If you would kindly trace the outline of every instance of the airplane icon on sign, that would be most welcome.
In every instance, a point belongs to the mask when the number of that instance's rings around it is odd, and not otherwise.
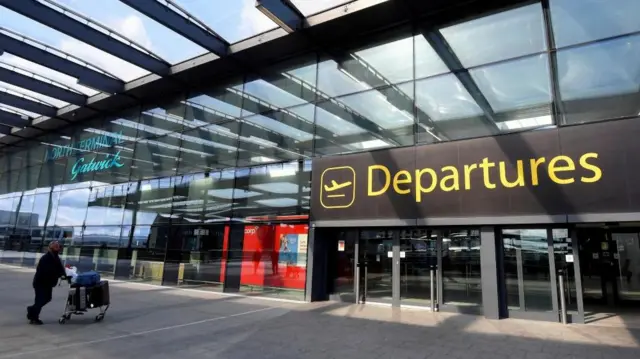
[[[343,183],[338,183],[334,180],[331,181],[331,186],[324,184],[324,188],[326,192],[331,192],[344,188],[348,187],[352,185],[352,181],[348,181]],[[340,195],[329,195],[326,197],[344,197],[344,193]]]
[[[354,169],[348,166],[326,168],[322,173],[320,180],[321,185],[320,190],[320,203],[324,208],[331,209],[349,208],[354,203],[356,193],[355,189],[356,181],[356,174]]]

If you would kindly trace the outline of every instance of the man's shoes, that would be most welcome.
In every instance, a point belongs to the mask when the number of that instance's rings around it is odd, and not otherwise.
[[[29,324],[34,325],[43,325],[44,323],[39,319],[31,319]]]
[[[27,307],[27,318],[30,322],[32,320],[31,315],[31,307],[29,307],[31,306]]]

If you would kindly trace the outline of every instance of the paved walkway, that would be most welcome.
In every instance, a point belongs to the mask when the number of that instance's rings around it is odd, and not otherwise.
[[[415,310],[393,310],[385,307],[346,305],[331,303],[303,304],[221,295],[213,293],[180,290],[129,283],[111,283],[113,305],[103,323],[93,323],[92,317],[76,317],[63,326],[57,324],[66,291],[62,288],[56,289],[54,301],[44,309],[42,317],[48,324],[40,327],[26,325],[25,306],[32,298],[31,271],[0,266],[1,299],[0,306],[0,358],[120,358],[213,358],[236,359],[274,358],[281,359],[320,358],[361,359],[485,358],[490,359],[513,358],[578,358],[619,359],[640,357],[640,331],[589,325],[562,326],[558,324],[511,320],[491,321],[475,316],[456,315]]]

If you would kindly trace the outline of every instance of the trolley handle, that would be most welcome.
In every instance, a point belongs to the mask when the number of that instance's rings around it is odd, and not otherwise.
[[[65,276],[60,277],[59,281],[58,286],[61,286],[63,281],[67,282],[70,286],[71,284],[71,277],[65,275]]]

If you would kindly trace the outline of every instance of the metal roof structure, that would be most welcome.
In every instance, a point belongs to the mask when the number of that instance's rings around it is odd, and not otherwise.
[[[111,97],[122,100],[139,96],[127,94],[137,83],[170,78],[185,67],[180,63],[189,57],[171,56],[171,62],[152,51],[142,41],[134,39],[140,35],[126,26],[120,26],[114,18],[134,22],[132,26],[136,31],[136,21],[143,21],[142,26],[161,26],[163,30],[154,32],[156,39],[169,40],[171,45],[162,48],[176,46],[183,54],[201,56],[192,61],[198,64],[212,59],[223,58],[234,52],[229,41],[212,29],[218,27],[227,32],[221,21],[231,16],[238,24],[252,26],[251,31],[240,31],[230,36],[233,42],[258,35],[260,31],[277,32],[279,23],[290,31],[301,28],[304,17],[294,4],[299,3],[306,13],[323,11],[354,1],[344,0],[324,0],[312,4],[305,0],[267,1],[241,0],[239,10],[230,2],[214,1],[154,0],[150,1],[130,0],[85,1],[77,2],[62,0],[28,0],[22,1],[0,0],[0,103],[11,108],[0,113],[0,131],[2,144],[11,143],[101,112],[101,106],[95,106],[95,102]],[[206,14],[199,17],[209,5],[217,6],[222,14],[220,18]],[[112,66],[102,66],[95,56],[103,56],[117,59]],[[78,50],[78,46],[63,46],[69,43],[76,45],[81,43],[91,50],[89,55]],[[125,65],[137,69],[130,75],[119,70]],[[262,25],[242,24],[252,20]],[[292,20],[295,24],[292,29],[287,27]],[[47,103],[45,99],[52,99],[55,104]],[[115,17],[109,18],[111,11]]]
[[[433,111],[414,105],[415,99],[373,59],[365,54],[336,49],[335,40],[346,43],[365,35],[373,37],[381,29],[409,25],[421,38],[420,45],[433,54],[433,67],[440,69],[427,75],[448,77],[448,86],[458,86],[472,105],[465,109],[468,117],[483,120],[488,135],[528,126],[515,123],[524,120],[553,125],[550,114],[563,115],[559,109],[568,99],[560,97],[556,42],[549,13],[554,1],[462,0],[449,1],[391,0],[123,0],[78,1],[62,0],[0,0],[0,146],[12,145],[96,116],[112,114],[145,101],[158,101],[159,94],[165,97],[238,74],[255,73],[279,84],[277,90],[303,104],[314,98],[314,105],[341,121],[345,119],[370,136],[392,144],[398,136],[346,101],[335,101],[336,93],[329,93],[290,72],[263,74],[262,68],[299,54],[321,49],[342,73],[363,89],[378,89],[385,102],[397,112],[416,117],[418,126],[435,138],[447,140],[446,118],[434,118]],[[526,8],[526,4],[537,4],[538,9],[523,12],[522,19],[531,19],[541,33],[515,46],[515,53],[474,63],[457,35],[442,26],[464,27],[460,20],[497,9]],[[492,73],[482,67],[489,63],[496,68],[504,61],[513,61],[524,57],[551,84],[550,94],[534,95],[546,97],[528,109],[528,115],[506,116],[503,106],[487,88],[492,86],[486,78]],[[305,133],[318,133],[318,140],[337,146],[344,146],[358,142],[359,134],[335,136],[335,132],[308,122],[304,116],[282,109],[287,107],[244,91],[229,89],[223,94],[227,103],[255,106],[255,113]],[[245,131],[255,131],[256,136],[279,144],[298,140],[293,136],[266,134],[257,124],[247,124]],[[183,103],[189,113],[210,111],[195,104]],[[293,90],[287,83],[303,84],[303,94]],[[608,38],[633,35],[639,31],[631,29],[623,34],[611,34]]]

